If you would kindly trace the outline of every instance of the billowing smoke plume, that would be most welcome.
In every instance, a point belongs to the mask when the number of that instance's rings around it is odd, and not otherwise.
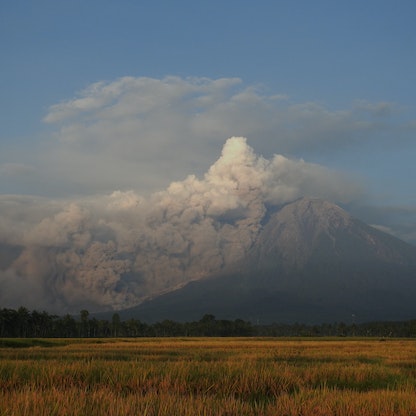
[[[267,210],[305,195],[340,201],[353,195],[356,189],[323,167],[275,155],[270,161],[254,154],[244,138],[232,136],[225,144],[220,157],[200,180],[192,175],[145,199],[132,191],[116,191],[110,195],[68,202],[55,202],[18,197],[1,197],[0,204],[2,214],[0,226],[0,306],[14,307],[20,305],[57,311],[77,311],[84,306],[91,310],[118,309],[134,305],[146,298],[218,272],[242,258],[255,241]]]

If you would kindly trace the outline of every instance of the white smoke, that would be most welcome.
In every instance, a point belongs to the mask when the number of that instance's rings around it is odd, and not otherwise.
[[[356,194],[357,189],[334,173],[320,166],[276,155],[270,161],[256,154],[243,137],[232,137],[226,141],[220,157],[210,168],[201,180],[191,174],[185,180],[171,183],[168,188],[145,199],[133,191],[118,191],[106,196],[86,198],[76,201],[48,201],[4,196],[0,200],[0,207],[3,213],[0,223],[0,245],[9,248],[9,256],[0,260],[0,305],[11,306],[26,304],[27,296],[31,296],[31,302],[56,311],[78,311],[80,307],[87,307],[91,310],[123,308],[134,305],[146,298],[218,272],[242,258],[256,240],[267,210],[302,196],[329,198],[336,202],[348,200]],[[62,111],[57,107],[56,118]]]

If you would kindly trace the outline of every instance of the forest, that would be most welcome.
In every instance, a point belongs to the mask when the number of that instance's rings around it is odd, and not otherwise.
[[[316,325],[308,325],[300,323],[287,324],[275,323],[268,325],[255,325],[250,322],[239,319],[233,320],[216,319],[214,315],[206,314],[199,320],[185,323],[165,320],[151,324],[143,322],[138,319],[121,320],[118,313],[113,314],[111,320],[95,318],[85,309],[81,310],[78,316],[69,315],[59,316],[44,311],[30,310],[22,306],[17,309],[0,308],[0,338],[34,338],[38,337],[75,338],[124,337],[174,337],[180,336],[229,337],[254,336],[291,337],[318,337],[322,336],[359,337],[416,337],[416,320],[358,323],[347,324],[343,322],[327,323]]]

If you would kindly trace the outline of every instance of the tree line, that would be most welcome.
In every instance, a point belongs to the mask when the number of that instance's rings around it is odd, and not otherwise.
[[[356,324],[334,323],[326,323],[319,325],[308,325],[299,323],[287,324],[254,325],[250,322],[239,319],[233,320],[216,319],[214,315],[206,314],[198,321],[187,322],[183,323],[170,320],[165,320],[151,324],[132,318],[122,321],[118,313],[113,313],[111,320],[92,318],[87,310],[81,310],[78,316],[69,315],[59,316],[44,311],[40,312],[35,310],[31,311],[22,306],[16,310],[7,308],[0,309],[0,337],[7,338],[17,337],[21,338],[52,337],[66,338],[79,337],[134,337],[213,336],[219,337],[246,336],[270,336],[274,337],[295,336],[309,337],[330,336],[388,337],[416,337],[416,320],[393,322],[373,322]]]
[[[81,310],[79,316],[66,315],[62,316],[53,315],[45,311],[41,312],[35,310],[31,311],[24,307],[20,307],[16,310],[6,308],[0,309],[0,337],[19,337],[23,338],[46,337],[70,338],[75,337],[156,337],[179,336],[251,336],[255,334],[252,324],[241,319],[231,320],[218,320],[212,315],[207,314],[198,321],[183,323],[167,320],[150,324],[132,318],[122,321],[118,313],[113,313],[111,320],[92,318],[87,310]]]

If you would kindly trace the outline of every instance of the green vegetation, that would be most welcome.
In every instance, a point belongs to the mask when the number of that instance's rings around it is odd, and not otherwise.
[[[385,341],[330,338],[332,339],[219,338],[119,338],[84,339],[22,340],[2,340],[0,351],[0,415],[8,416],[71,415],[179,415],[184,416],[267,415],[340,415],[387,416],[416,414],[416,343],[412,340],[391,340]],[[27,348],[15,348],[20,341]]]
[[[377,322],[354,324],[337,323],[316,325],[290,324],[253,325],[252,323],[239,319],[233,320],[216,319],[214,315],[206,314],[198,321],[182,323],[169,320],[149,324],[136,319],[121,320],[118,313],[113,314],[111,320],[92,318],[87,310],[81,310],[78,318],[67,314],[61,317],[44,312],[31,311],[21,306],[18,310],[4,308],[0,310],[0,337],[34,338],[45,337],[72,338],[82,337],[91,338],[114,337],[137,337],[222,336],[226,337],[233,336],[239,337],[244,336],[306,336],[313,337],[322,336],[398,337],[416,337],[416,320],[412,320],[400,322]]]

